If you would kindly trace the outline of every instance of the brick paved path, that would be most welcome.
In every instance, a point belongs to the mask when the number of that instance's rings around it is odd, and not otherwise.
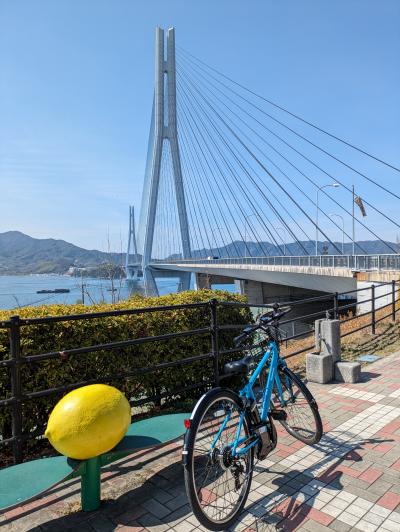
[[[400,352],[367,367],[362,382],[357,384],[310,385],[318,401],[326,434],[317,446],[308,447],[290,437],[278,426],[279,443],[276,450],[265,460],[257,464],[251,493],[244,514],[234,530],[255,531],[279,530],[322,531],[326,530],[347,531],[400,531]],[[117,462],[105,470],[103,477],[103,504],[99,511],[91,513],[79,512],[79,486],[75,480],[56,489],[46,497],[0,516],[1,531],[47,530],[57,532],[67,530],[97,532],[149,530],[153,532],[167,530],[187,532],[201,529],[189,509],[183,486],[179,446],[175,444],[157,451],[157,459],[153,461],[154,451],[140,453]]]

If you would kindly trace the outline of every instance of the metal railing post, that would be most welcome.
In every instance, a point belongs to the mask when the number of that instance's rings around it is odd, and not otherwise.
[[[217,299],[213,299],[210,301],[211,317],[210,327],[211,331],[211,349],[213,357],[214,365],[214,375],[215,385],[218,386],[219,384],[219,357],[218,334],[218,320],[217,309],[218,303]]]
[[[394,280],[392,280],[392,319],[394,323],[396,319],[396,281]]]
[[[375,310],[375,286],[376,285],[372,284],[371,289],[371,331],[374,336],[376,332],[376,326],[375,319],[376,321]]]
[[[10,332],[10,353],[13,363],[10,369],[11,371],[11,389],[13,401],[12,412],[12,426],[13,448],[13,453],[14,463],[17,464],[22,462],[22,394],[20,370],[20,361],[21,357],[20,352],[20,321],[19,316],[12,316],[10,320],[11,321]]]
[[[333,304],[333,317],[334,319],[338,319],[339,315],[338,308],[338,292],[336,292],[334,293]]]

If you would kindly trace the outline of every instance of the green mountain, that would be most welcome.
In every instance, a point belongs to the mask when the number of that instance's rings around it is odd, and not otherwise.
[[[96,250],[87,250],[74,245],[63,240],[33,238],[19,231],[9,231],[0,234],[0,275],[26,274],[37,273],[66,273],[71,266],[88,268],[96,268],[106,263],[117,265],[123,264],[124,257],[120,254],[114,253],[107,253]]]
[[[37,273],[66,273],[70,267],[91,268],[91,275],[104,276],[104,265],[114,264],[119,271],[125,260],[125,254],[107,253],[96,250],[87,250],[62,240],[50,239],[36,239],[18,231],[10,231],[0,234],[0,275],[26,274]],[[269,242],[253,243],[248,241],[246,247],[243,242],[235,242],[225,246],[209,250],[196,250],[192,252],[193,257],[217,256],[222,257],[233,257],[239,255],[262,256],[266,253],[270,255],[280,255],[282,251]],[[397,249],[398,245],[392,242],[385,243],[378,241],[359,241],[357,247],[356,252],[360,254],[390,253]],[[309,241],[303,241],[301,249],[298,243],[286,243],[286,251],[287,255],[304,255],[304,249],[310,254],[314,253],[315,242]],[[325,242],[320,242],[321,251],[324,245],[329,254],[337,254],[337,250]],[[344,254],[350,254],[353,246],[349,243],[345,243]],[[341,247],[341,243],[336,243],[337,249]]]

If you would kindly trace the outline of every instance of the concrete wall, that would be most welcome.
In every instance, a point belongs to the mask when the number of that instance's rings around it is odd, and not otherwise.
[[[359,292],[357,292],[357,314],[368,312],[372,311],[372,302],[367,300],[371,299],[372,293],[371,286],[375,284],[375,298],[379,297],[380,298],[375,300],[375,308],[376,310],[384,306],[391,304],[392,300],[392,285],[383,285],[383,283],[368,281],[357,281],[357,289],[366,289]]]
[[[248,299],[251,304],[265,304],[283,301],[287,301],[308,298],[321,295],[321,292],[316,290],[311,290],[290,286],[286,286],[278,284],[247,280],[236,280],[235,282],[241,294],[247,295]]]

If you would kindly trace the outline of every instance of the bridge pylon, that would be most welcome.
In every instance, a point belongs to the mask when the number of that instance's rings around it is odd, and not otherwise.
[[[138,255],[135,228],[135,221],[134,206],[129,206],[129,222],[128,241],[126,257],[125,269],[126,277],[127,281],[137,281],[139,275],[139,271],[141,266]]]
[[[158,293],[154,270],[151,266],[152,254],[162,158],[164,150],[169,149],[171,154],[173,176],[183,258],[191,258],[191,249],[185,197],[183,183],[177,127],[176,98],[175,29],[170,27],[166,33],[166,55],[165,53],[164,32],[162,28],[156,27],[155,85],[152,116],[146,169],[138,233],[138,250],[142,255],[142,263],[143,279],[146,293],[150,295]],[[181,290],[189,290],[190,280],[190,274],[181,271],[179,285]]]

